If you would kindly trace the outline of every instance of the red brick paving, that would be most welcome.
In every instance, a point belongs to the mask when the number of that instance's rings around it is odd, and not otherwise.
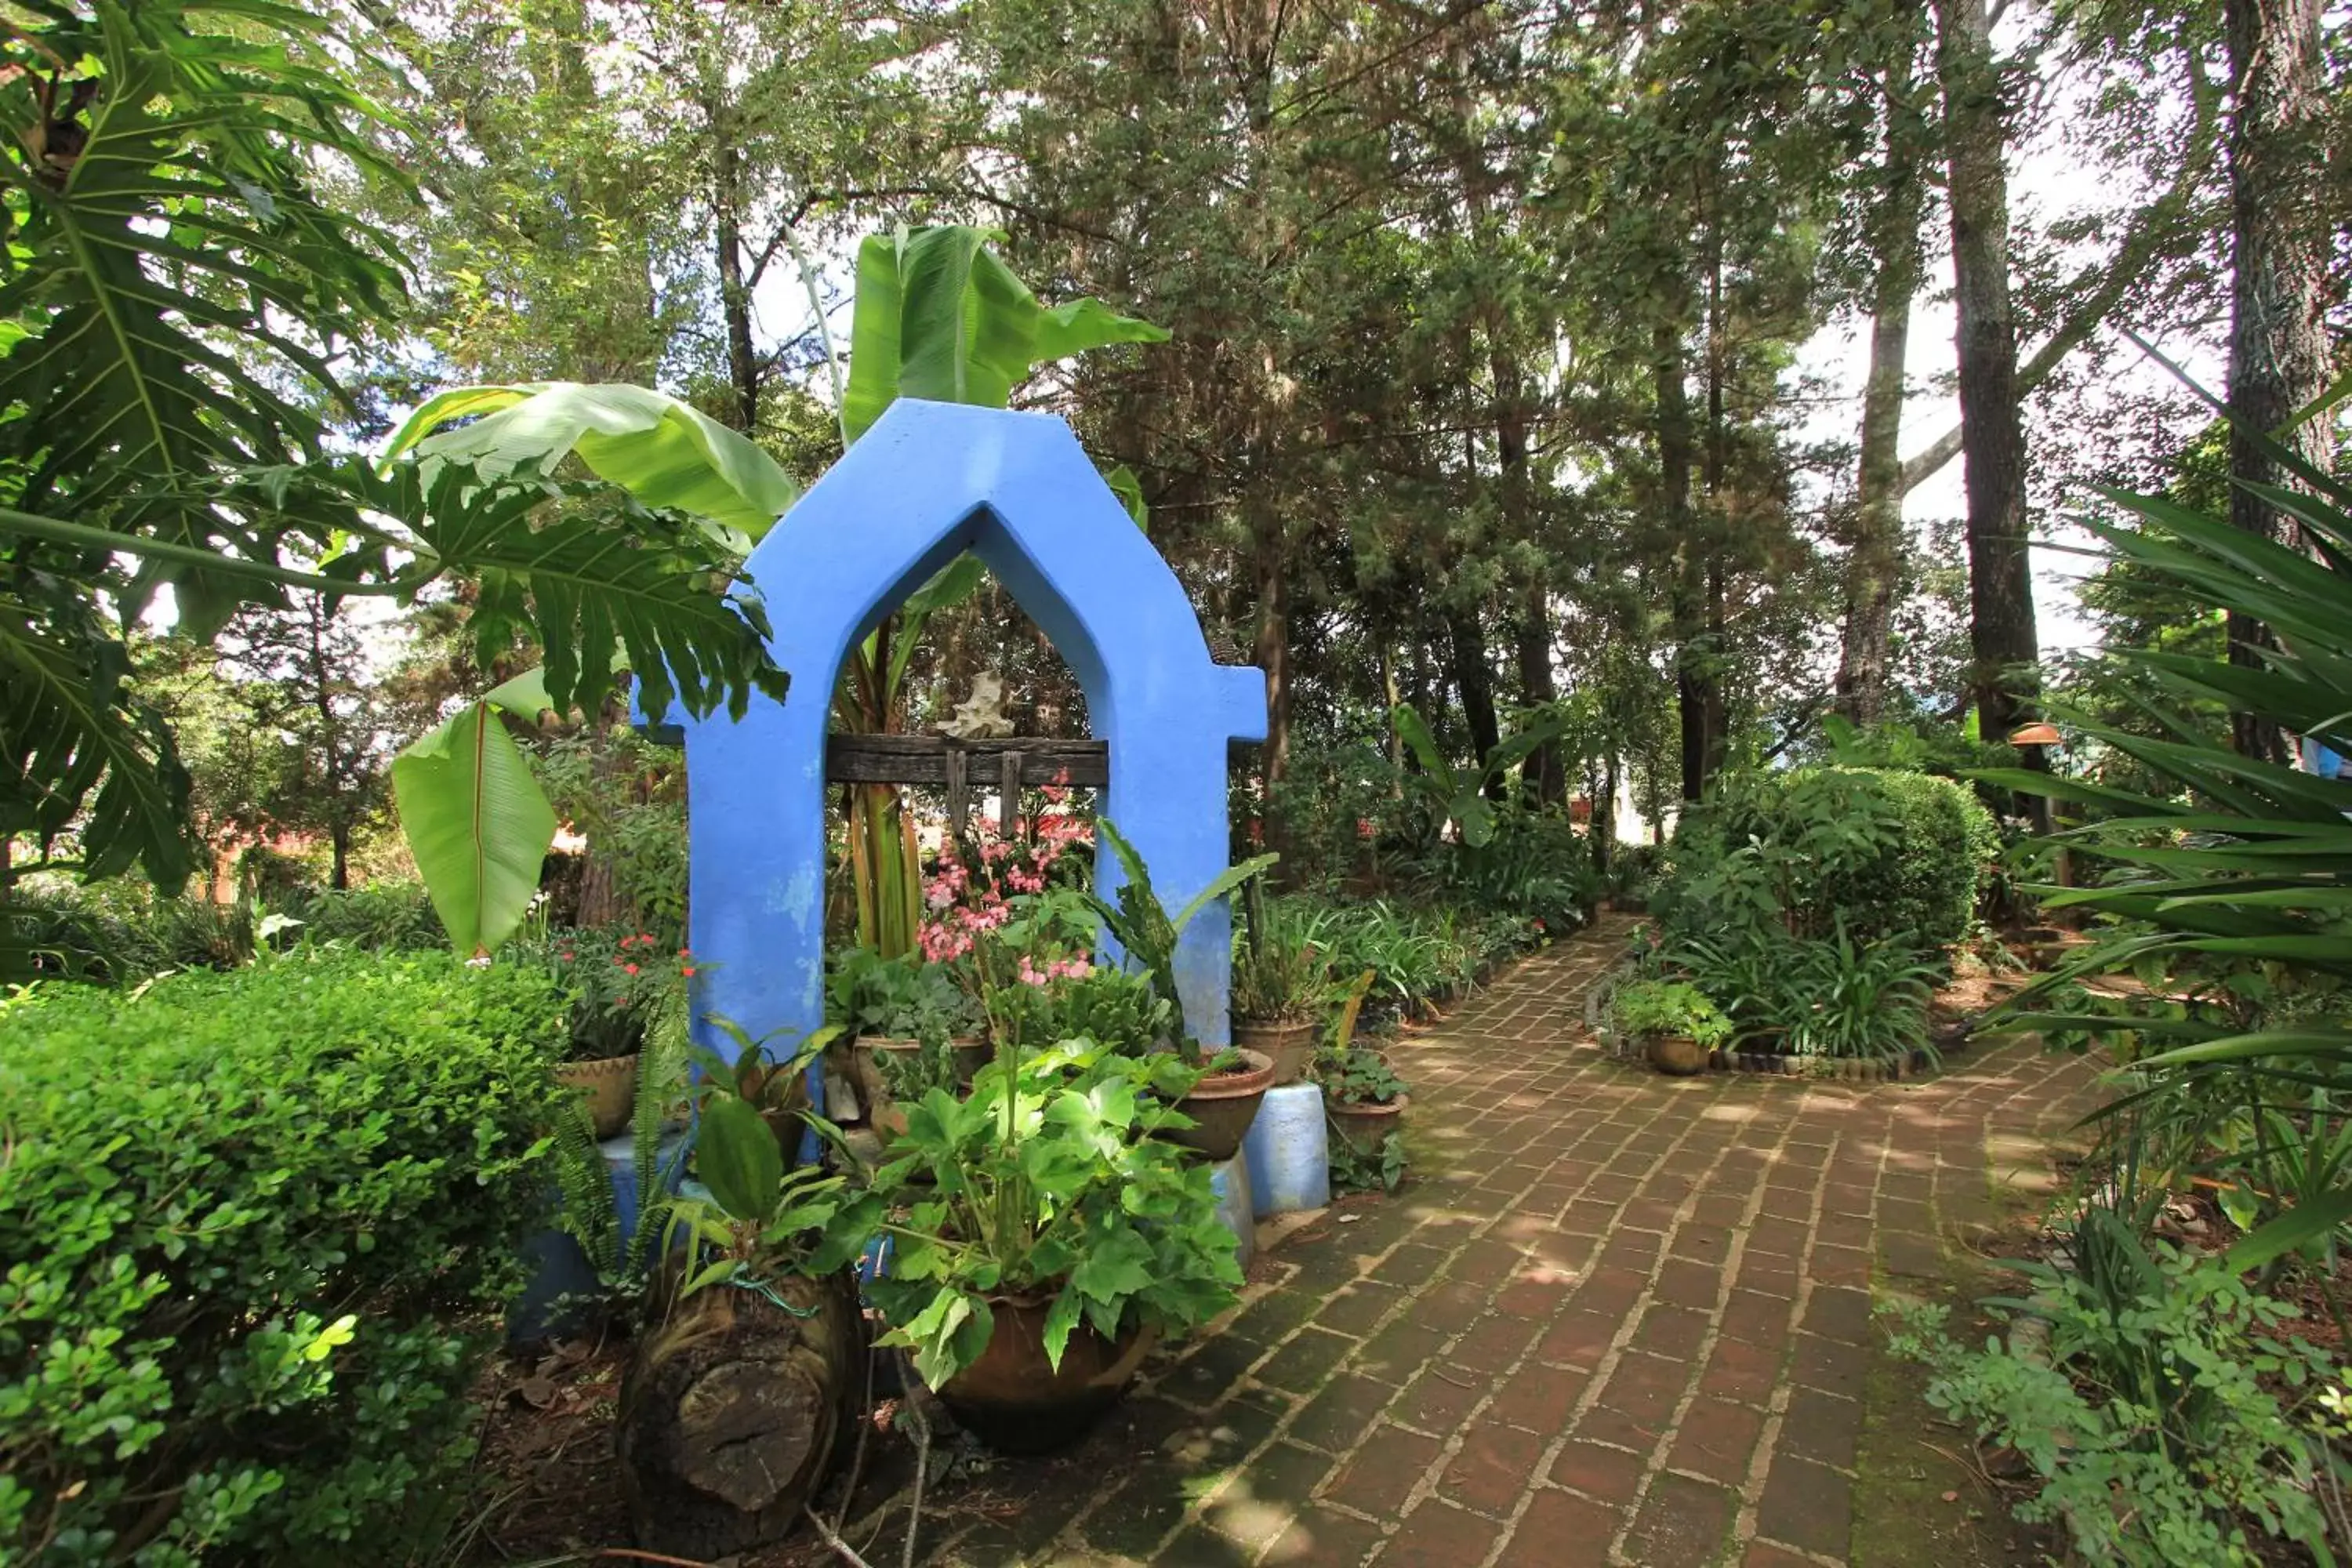
[[[1671,1080],[1604,1056],[1582,1026],[1584,993],[1621,950],[1626,922],[1614,920],[1526,962],[1433,1029],[1411,1033],[1390,1052],[1412,1086],[1416,1180],[1395,1201],[1352,1206],[1274,1253],[1275,1276],[1225,1332],[1201,1337],[1140,1390],[1192,1415],[1194,1424],[1156,1448],[1123,1455],[1109,1436],[1085,1450],[1097,1489],[1032,1563],[1489,1568],[1821,1568],[1847,1560],[1874,1276],[1940,1274],[1945,1241],[1997,1215],[1997,1191],[2092,1103],[2093,1067],[2015,1043],[1969,1053],[1936,1079],[1865,1087],[1738,1074]],[[951,1496],[928,1528],[933,1563],[1008,1568],[988,1525],[960,1531]]]

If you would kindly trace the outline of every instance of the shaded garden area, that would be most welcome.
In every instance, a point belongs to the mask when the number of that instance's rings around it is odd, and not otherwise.
[[[2348,1550],[2352,966],[2352,486],[2343,481],[2342,18],[2303,5],[2114,17],[2063,7],[1277,8],[392,4],[61,0],[0,26],[0,1563],[49,1565],[738,1563],[2328,1563]]]

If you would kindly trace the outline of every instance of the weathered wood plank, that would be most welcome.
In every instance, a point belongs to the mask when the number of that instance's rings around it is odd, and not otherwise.
[[[830,784],[949,784],[950,752],[960,754],[963,779],[985,778],[1000,784],[1007,777],[1006,758],[1018,756],[1021,785],[1027,788],[1052,783],[1064,773],[1069,784],[1099,786],[1108,783],[1108,746],[1102,741],[1024,738],[955,741],[941,736],[836,733],[828,736],[825,777]]]

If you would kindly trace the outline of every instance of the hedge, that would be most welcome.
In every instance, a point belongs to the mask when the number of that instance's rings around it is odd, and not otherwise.
[[[229,973],[178,973],[129,992],[54,984],[0,1006],[0,1562],[66,1564],[404,1561],[435,1526],[435,1488],[468,1452],[467,1389],[519,1276],[519,1242],[541,1215],[551,1184],[542,1136],[557,1097],[547,1070],[563,1037],[565,1005],[548,978],[511,967],[469,970],[446,954],[299,953]]]
[[[1966,786],[1941,776],[1896,770],[1822,767],[1728,778],[1716,798],[1692,816],[1675,843],[1677,880],[1717,864],[1744,847],[1769,867],[1783,908],[1797,926],[1822,935],[1841,924],[1859,941],[1910,932],[1926,947],[1939,948],[1965,937],[1999,847],[1998,827],[1990,814]]]

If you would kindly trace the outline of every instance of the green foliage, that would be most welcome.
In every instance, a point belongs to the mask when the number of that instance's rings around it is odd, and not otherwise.
[[[884,1342],[910,1346],[918,1372],[936,1389],[981,1355],[993,1329],[991,1296],[1051,1297],[1045,1349],[1057,1367],[1071,1333],[1083,1322],[1108,1340],[1143,1325],[1182,1333],[1232,1305],[1240,1279],[1232,1237],[1217,1222],[1209,1170],[1153,1132],[1184,1123],[1168,1105],[1196,1079],[1165,1053],[1148,1059],[1082,1045],[1060,1045],[1013,1063],[1008,1051],[979,1072],[968,1100],[936,1090],[906,1109],[909,1129],[891,1148],[859,1217],[873,1222],[902,1207],[906,1216],[882,1225],[897,1242],[891,1268],[868,1289],[892,1331]]]
[[[562,1039],[562,1003],[544,979],[509,967],[470,971],[446,953],[383,956],[323,952],[285,956],[226,973],[177,973],[131,992],[46,988],[0,1011],[0,1102],[7,1105],[11,1156],[0,1205],[0,1540],[11,1556],[56,1563],[192,1563],[199,1560],[398,1562],[433,1515],[434,1489],[467,1454],[467,1392],[486,1347],[482,1331],[516,1285],[518,1244],[543,1212],[548,1177],[541,1133],[559,1107],[546,1068]]]
[[[1916,1309],[1894,1342],[1934,1371],[1929,1403],[2023,1457],[2040,1487],[2019,1517],[2062,1524],[2084,1562],[2156,1568],[2190,1563],[2252,1566],[2274,1559],[2248,1531],[2305,1546],[2322,1563],[2332,1561],[2313,1469],[2336,1463],[2321,1440],[2316,1394],[2344,1375],[2324,1353],[2279,1333],[2294,1310],[2250,1289],[2231,1264],[2147,1247],[2106,1209],[2084,1213],[2075,1237],[2078,1268],[2023,1265],[2031,1297],[1991,1303],[2004,1316],[2047,1324],[2046,1349],[2017,1327],[1972,1349],[1948,1337],[1943,1309]]]
[[[1438,744],[1423,717],[1409,704],[1398,704],[1390,716],[1397,733],[1412,752],[1420,769],[1402,775],[1423,812],[1427,837],[1434,839],[1449,826],[1458,826],[1461,842],[1474,850],[1488,845],[1496,835],[1496,815],[1489,795],[1510,769],[1520,764],[1538,749],[1558,738],[1561,724],[1556,716],[1545,715],[1496,744],[1473,766],[1457,769]]]
[[[686,940],[688,853],[684,804],[685,771],[682,749],[646,740],[626,727],[601,731],[592,728],[543,742],[536,755],[539,778],[560,817],[583,837],[619,917],[679,945]]]
[[[297,923],[293,931],[301,942],[319,944],[337,943],[375,952],[419,951],[440,945],[447,941],[422,883],[382,881],[347,889],[322,889],[308,890],[276,901],[275,910]]]
[[[1393,1132],[1384,1135],[1372,1149],[1360,1151],[1346,1138],[1334,1134],[1328,1142],[1329,1179],[1334,1195],[1358,1192],[1380,1192],[1392,1194],[1401,1186],[1408,1169],[1408,1155],[1402,1134]]]
[[[1731,1022],[1698,986],[1684,982],[1643,979],[1618,986],[1610,997],[1613,1022],[1620,1031],[1633,1037],[1688,1037],[1709,1048],[1718,1047],[1731,1036]]]
[[[1734,928],[1778,921],[1800,935],[1822,936],[1842,928],[1859,942],[1905,940],[1937,952],[1965,937],[1999,839],[1991,816],[1959,784],[1931,774],[1840,768],[1727,775],[1705,807],[1691,812],[1675,836],[1674,871],[1653,899],[1653,907],[1672,934],[1708,935]]]
[[[454,462],[493,480],[522,473],[552,479],[565,458],[575,456],[596,478],[625,490],[642,508],[692,518],[727,554],[742,556],[798,499],[799,488],[774,459],[750,440],[668,394],[640,386],[555,383],[450,388],[422,403],[389,440],[383,456],[394,458],[413,448],[425,464]]]
[[[1192,920],[1247,881],[1269,869],[1280,858],[1265,854],[1224,869],[1171,917],[1154,890],[1143,859],[1108,816],[1097,822],[1098,838],[1113,849],[1122,874],[1113,902],[1090,892],[1085,898],[1112,938],[1118,942],[1127,960],[1141,968],[1169,1007],[1177,1047],[1189,1065],[1199,1065],[1199,1047],[1185,1024],[1175,971],[1178,944]]]
[[[562,929],[510,944],[511,959],[545,973],[559,986],[569,1003],[567,1060],[591,1061],[636,1053],[666,1015],[684,1012],[690,981],[696,968],[688,951],[670,948],[656,936],[619,925]]]
[[[923,961],[911,953],[892,960],[870,947],[842,949],[831,956],[826,989],[828,1019],[854,1035],[915,1039],[936,1045],[954,1037],[983,1033],[988,1020],[977,1003],[945,964]]]
[[[559,825],[553,810],[534,781],[523,753],[488,703],[474,703],[447,724],[414,743],[393,765],[392,776],[411,851],[455,949],[469,956],[486,954],[519,927],[540,887],[542,864]]]
[[[662,1232],[673,1172],[666,1168],[661,1146],[685,1098],[689,1047],[687,1010],[681,998],[662,1008],[639,1051],[636,1088],[631,1112],[632,1167],[638,1206],[635,1223],[625,1243],[612,1175],[583,1099],[569,1100],[554,1126],[552,1158],[561,1198],[556,1222],[578,1242],[608,1298],[630,1301],[642,1296],[651,1240]]]
[[[1025,1046],[1082,1040],[1130,1055],[1140,1055],[1172,1043],[1175,1014],[1148,976],[1097,965],[1083,975],[1053,979],[1043,984],[1019,984],[999,993],[990,1003],[996,1016]]]
[[[2039,784],[2104,816],[2058,838],[2084,860],[2111,868],[2094,886],[2042,890],[2048,907],[2082,909],[2109,923],[2106,938],[2021,994],[2003,1021],[2013,1027],[2129,1044],[2150,1117],[2188,1137],[2158,1157],[2161,1164],[2199,1158],[2198,1141],[2210,1136],[2225,1150],[2265,1142],[2269,1109],[2316,1131],[2352,1091],[2352,1032],[2342,1026],[2340,994],[2351,978],[2352,781],[2325,778],[2226,749],[2192,715],[2197,705],[2218,702],[2352,754],[2352,488],[2272,443],[2272,454],[2309,489],[2260,491],[2301,525],[2309,554],[2162,500],[2107,492],[2143,526],[2095,519],[2088,525],[2151,591],[2262,619],[2283,645],[2250,668],[2157,647],[2114,649],[2109,667],[2163,693],[2170,705],[2151,708],[2167,739],[2075,721],[2084,733],[2136,762],[2162,794],[2063,776]],[[2241,1245],[2248,1268],[2313,1245],[2352,1216],[2352,1187],[2325,1155],[2247,1173],[2273,1194],[2294,1191],[2296,1206],[2257,1205],[2264,1224]],[[2126,1018],[2063,1000],[2083,977],[2120,971],[2151,982],[2156,992]],[[2020,789],[2037,780],[1996,772],[1991,782]],[[2316,1123],[2304,1097],[2315,1089],[2326,1097]],[[2305,1172],[2330,1173],[2316,1189],[2301,1182]],[[2117,1120],[2111,1128],[2128,1142],[2134,1122]]]
[[[845,442],[855,442],[898,396],[1002,407],[1035,366],[1115,343],[1165,342],[1167,330],[1118,314],[1096,300],[1079,299],[1051,309],[1042,306],[990,246],[1003,236],[987,229],[952,226],[898,230],[866,237],[859,249],[849,378],[840,411]]]
[[[1244,921],[1237,922],[1231,974],[1231,1005],[1235,1019],[1286,1023],[1310,1018],[1322,1003],[1330,984],[1330,964],[1322,911],[1300,901],[1277,901],[1266,893],[1264,879],[1256,879],[1244,889]]]

